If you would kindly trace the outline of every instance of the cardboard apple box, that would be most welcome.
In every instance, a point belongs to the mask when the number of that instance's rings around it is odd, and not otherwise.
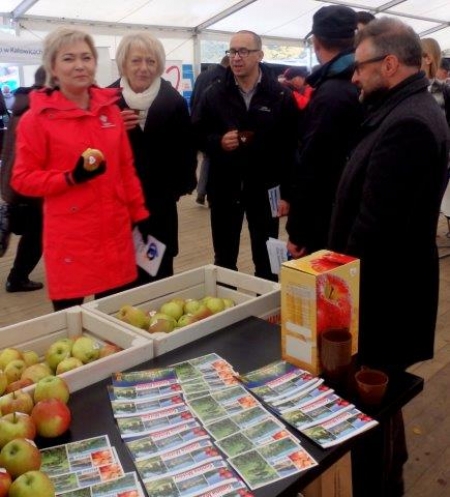
[[[358,259],[326,250],[320,250],[308,256],[283,263],[280,271],[281,294],[282,358],[315,374],[320,374],[322,370],[319,355],[320,332],[330,329],[348,329],[352,335],[352,355],[356,354],[358,349],[359,295],[360,263]]]
[[[151,340],[130,330],[115,326],[111,321],[103,319],[78,306],[68,309],[25,321],[12,325],[0,328],[0,350],[11,347],[16,348],[22,351],[31,350],[36,351],[42,363],[46,351],[51,344],[62,338],[74,338],[81,335],[90,336],[99,348],[106,343],[112,343],[123,349],[115,353],[61,374],[60,376],[65,379],[71,392],[75,391],[106,378],[115,372],[130,368],[153,358],[153,344]],[[23,389],[31,392],[35,389],[33,384]]]
[[[109,319],[116,325],[125,327],[152,339],[154,344],[154,356],[158,356],[210,334],[236,322],[251,316],[259,317],[273,323],[280,323],[280,284],[240,272],[213,265],[207,265],[104,298],[88,302],[81,307],[104,318]],[[168,333],[161,332],[151,333],[133,326],[118,319],[117,314],[122,306],[128,304],[148,312],[158,309],[162,304],[175,298],[192,299],[200,299],[209,296],[233,299],[235,306]]]

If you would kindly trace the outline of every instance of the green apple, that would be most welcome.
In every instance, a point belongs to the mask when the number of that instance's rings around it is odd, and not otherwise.
[[[47,363],[53,371],[56,371],[57,366],[64,358],[70,357],[71,353],[72,347],[71,343],[62,340],[58,340],[50,345],[47,350],[45,354],[45,359]]]
[[[56,374],[59,375],[79,367],[83,366],[83,362],[79,359],[75,357],[72,356],[62,360],[58,365],[56,370]]]
[[[212,312],[214,314],[221,312],[225,309],[225,306],[223,301],[222,298],[216,297],[210,297],[205,303],[205,304]]]
[[[42,400],[36,403],[32,410],[31,417],[35,424],[38,435],[48,438],[58,437],[68,430],[71,422],[71,414],[70,410],[66,404],[60,400],[55,398],[51,399]]]
[[[235,306],[236,305],[234,301],[230,298],[222,298],[223,304],[224,304],[224,308],[227,309]]]
[[[36,426],[34,421],[30,415],[18,412],[14,412],[5,415],[0,418],[0,449],[10,441],[17,438],[24,438],[32,440],[36,437]]]
[[[22,438],[17,438],[7,443],[0,451],[0,466],[6,469],[13,479],[17,478],[22,474],[34,470],[39,470],[41,466],[41,454],[39,450],[36,446],[33,441]]]
[[[34,405],[33,399],[30,393],[21,390],[17,390],[0,397],[0,412],[4,415],[10,413],[16,412],[20,412],[28,414],[30,413]]]
[[[8,497],[55,497],[55,488],[53,483],[49,477],[44,472],[37,470],[27,472],[18,477],[11,485],[9,492]]]
[[[23,354],[23,359],[28,367],[32,365],[40,362],[39,356],[35,351],[31,350],[25,350],[27,351],[23,351],[22,356]]]
[[[7,376],[6,375],[3,370],[0,370],[0,395],[4,395],[3,394],[5,391],[8,384]]]
[[[190,299],[186,301],[183,309],[185,314],[194,314],[200,307],[202,305],[200,301],[195,299]]]
[[[206,304],[202,303],[198,310],[193,314],[197,321],[201,320],[213,315],[213,312],[208,308]]]
[[[149,333],[159,332],[163,332],[167,333],[173,331],[177,325],[177,321],[173,317],[163,313],[155,313],[150,320]]]
[[[21,379],[29,378],[33,383],[37,383],[41,379],[48,376],[52,376],[53,373],[49,366],[45,363],[36,363],[38,364],[33,364],[27,367],[23,372],[21,376]]]
[[[72,349],[72,356],[78,358],[84,364],[97,360],[99,358],[100,346],[95,340],[90,337],[86,336],[81,336],[75,340]]]
[[[38,402],[45,399],[55,398],[67,403],[69,399],[69,388],[66,382],[62,377],[58,376],[49,376],[37,381],[39,382],[36,384],[33,395],[34,404]]]
[[[13,348],[4,348],[0,353],[0,369],[4,370],[7,364],[13,360],[20,359],[22,359],[22,354],[20,350]]]
[[[159,312],[163,314],[166,314],[172,317],[177,321],[183,314],[183,306],[177,303],[178,302],[170,301],[172,302],[167,302],[163,304],[160,308]]]
[[[149,325],[149,316],[142,310],[131,305],[123,305],[120,309],[117,315],[118,319],[124,322],[139,328],[147,330]]]
[[[4,370],[4,372],[7,377],[8,383],[11,383],[21,379],[22,374],[27,367],[23,359],[14,359],[7,364]]]
[[[194,314],[183,314],[178,321],[178,327],[183,327],[191,324],[197,321],[193,315]]]
[[[171,302],[175,302],[176,303],[180,306],[183,307],[185,303],[185,299],[177,297],[172,299],[171,298]]]

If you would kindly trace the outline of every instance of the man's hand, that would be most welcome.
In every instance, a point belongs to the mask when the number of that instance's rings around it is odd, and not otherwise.
[[[278,217],[288,216],[290,208],[290,203],[285,200],[280,200],[278,204]]]
[[[238,131],[236,130],[232,130],[223,135],[222,139],[221,140],[221,145],[223,149],[224,150],[228,152],[228,151],[232,151],[238,148],[239,146],[239,142]]]
[[[121,114],[125,128],[128,131],[132,129],[138,125],[139,123],[139,114],[137,114],[135,110],[127,108],[121,111]]]
[[[300,247],[294,244],[289,240],[287,243],[287,249],[288,253],[290,253],[293,259],[297,259],[307,255],[307,251],[305,247]]]

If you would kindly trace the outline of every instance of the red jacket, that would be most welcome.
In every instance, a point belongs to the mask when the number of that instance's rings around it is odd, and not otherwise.
[[[16,155],[12,179],[12,187],[25,196],[40,196],[44,198],[44,255],[49,296],[53,300],[82,297],[115,288],[132,281],[137,275],[131,229],[133,223],[145,219],[148,215],[139,181],[135,172],[131,150],[118,107],[114,103],[117,99],[117,90],[91,87],[90,110],[82,110],[56,90],[50,93],[45,90],[33,92],[30,96],[30,110],[22,117],[17,129]],[[64,173],[72,171],[80,155],[87,147],[100,149],[105,156],[106,170],[104,174],[82,184],[70,186],[66,181]]]

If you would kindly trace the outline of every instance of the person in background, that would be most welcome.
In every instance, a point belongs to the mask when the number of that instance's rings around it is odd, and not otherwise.
[[[216,81],[221,80],[225,75],[227,66],[229,68],[229,58],[225,55],[219,64],[215,64],[211,66],[205,71],[201,72],[196,79],[190,101],[191,113],[193,113],[194,109],[198,106],[204,91],[212,84]],[[201,205],[205,204],[209,165],[209,159],[204,153],[203,155],[197,187],[197,195],[196,202]]]
[[[417,362],[432,358],[439,292],[439,263],[436,238],[441,199],[447,182],[447,167],[449,147],[449,130],[442,111],[428,91],[429,82],[421,70],[422,50],[419,38],[412,28],[396,19],[384,17],[373,21],[357,34],[353,81],[361,90],[368,113],[362,125],[359,142],[352,152],[338,186],[329,235],[329,249],[361,259],[358,361],[361,365],[385,370],[389,374],[404,370]],[[355,497],[396,497],[404,494],[403,464],[408,460],[402,414],[400,410],[385,426],[385,430],[377,429],[370,432],[352,450],[353,472],[353,492]],[[404,245],[412,233],[414,237],[413,249]],[[394,263],[395,272],[388,270]]]
[[[118,96],[117,90],[99,88],[94,85],[98,56],[92,37],[83,31],[72,28],[59,28],[45,36],[43,52],[43,64],[47,75],[46,88],[30,92],[30,109],[23,115],[17,128],[15,156],[11,185],[21,195],[43,197],[44,205],[43,250],[47,279],[47,287],[55,311],[83,303],[84,296],[93,295],[100,297],[113,293],[134,281],[137,275],[131,225],[145,223],[149,215],[134,167],[132,155],[122,117],[116,103]],[[85,167],[85,159],[82,155],[88,148],[100,150],[104,157],[93,166]]]
[[[304,110],[310,100],[312,92],[312,88],[306,84],[306,79],[309,74],[308,68],[303,67],[290,67],[284,71],[283,75],[284,79],[284,84],[292,90],[297,105],[300,110]]]
[[[179,252],[178,235],[178,218],[177,203],[180,196],[192,193],[196,186],[196,151],[187,102],[172,85],[161,77],[165,67],[165,52],[162,43],[147,32],[124,35],[117,49],[116,60],[121,77],[110,86],[122,89],[119,102],[133,152],[135,165],[144,193],[147,207],[151,213],[147,231],[166,246],[162,260],[156,275],[152,276],[139,267],[138,285],[174,275],[174,259]]]
[[[358,31],[362,29],[368,24],[376,18],[373,14],[367,11],[358,11],[356,12],[357,22],[357,29]]]
[[[450,78],[450,61],[442,56],[441,61],[441,62],[436,74],[436,79],[440,81],[448,83]]]
[[[444,81],[437,80],[437,73],[441,64],[441,49],[437,41],[432,38],[421,38],[422,56],[422,64],[421,68],[424,72],[429,81],[429,85],[428,89],[435,99],[446,116],[447,121],[450,127],[450,86]]]
[[[11,187],[10,183],[15,154],[16,130],[20,118],[29,109],[29,95],[31,91],[43,88],[46,78],[45,69],[41,65],[34,74],[34,85],[30,87],[19,87],[15,92],[15,100],[12,110],[12,114],[5,138],[0,171],[2,199],[9,204],[10,214],[10,230],[16,234],[21,235],[13,264],[6,281],[5,288],[7,292],[35,291],[43,288],[43,283],[30,280],[29,276],[40,260],[42,253],[42,202],[40,198],[23,196],[16,193]]]
[[[14,103],[15,98],[13,93],[8,85],[4,85],[2,88],[2,92],[3,98],[5,102],[8,113],[11,113]]]
[[[335,5],[320,8],[313,16],[312,41],[315,52],[321,66],[308,77],[306,81],[313,89],[311,99],[303,114],[302,134],[300,138],[299,159],[294,171],[291,202],[286,228],[289,237],[288,250],[294,259],[326,247],[332,207],[338,182],[348,155],[355,141],[362,116],[362,109],[359,101],[357,87],[351,82],[354,66],[354,37],[356,26],[356,13],[348,7]]]
[[[279,84],[271,73],[260,63],[264,55],[261,38],[254,32],[244,30],[232,35],[227,53],[230,59],[230,66],[226,72],[225,78],[210,86],[204,93],[199,106],[193,111],[193,121],[198,141],[198,148],[206,153],[210,159],[208,190],[212,236],[216,264],[236,271],[244,214],[247,219],[250,234],[252,255],[256,276],[273,280],[278,278],[271,271],[266,242],[269,237],[278,238],[279,216],[288,213],[289,190],[297,140],[298,112],[290,90]],[[276,191],[279,187],[280,193],[277,199]],[[272,208],[269,198],[273,200]]]

